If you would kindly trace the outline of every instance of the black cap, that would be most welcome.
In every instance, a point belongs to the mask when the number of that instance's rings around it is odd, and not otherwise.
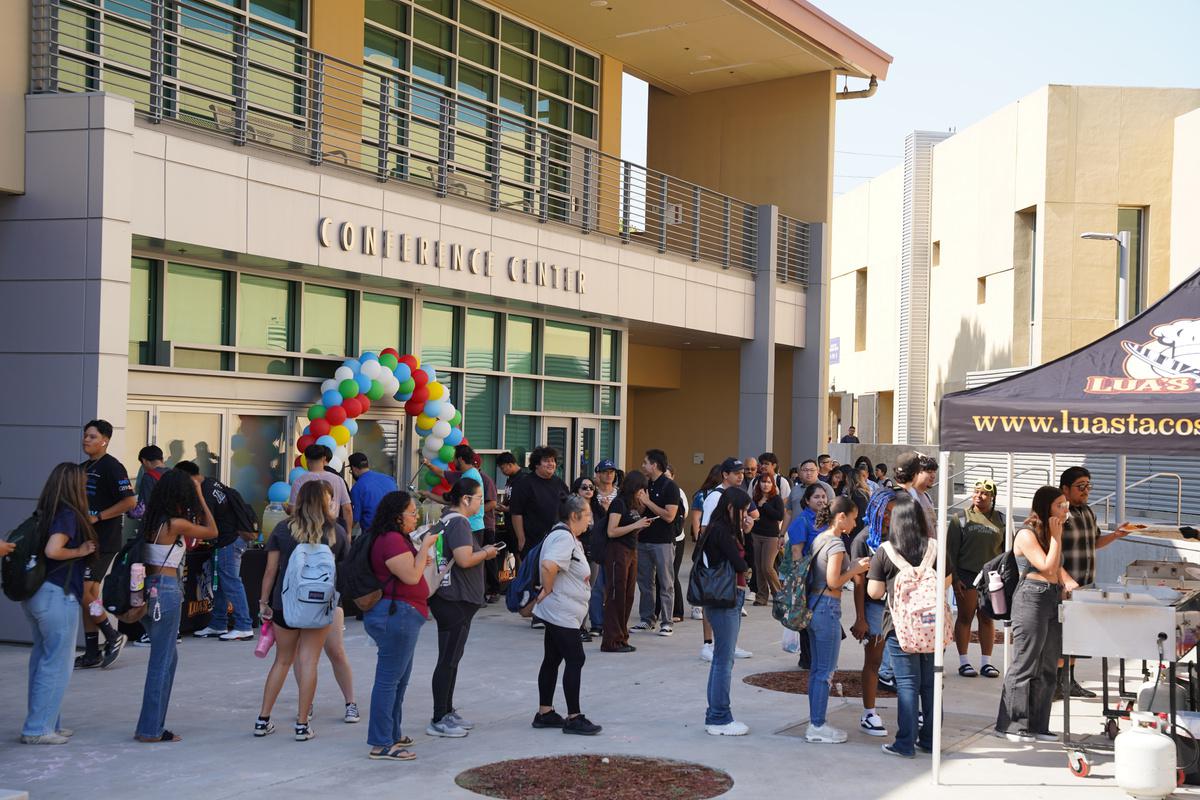
[[[365,453],[357,452],[350,455],[347,462],[349,466],[356,469],[367,468],[369,464],[368,458]]]
[[[744,463],[739,459],[735,457],[726,457],[721,465],[721,471],[724,473],[730,473],[743,471]]]

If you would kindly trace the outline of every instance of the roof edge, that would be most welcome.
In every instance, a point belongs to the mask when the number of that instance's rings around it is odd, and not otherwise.
[[[874,76],[881,80],[886,79],[888,70],[893,60],[892,56],[806,0],[742,0],[814,41],[858,71],[860,77]]]

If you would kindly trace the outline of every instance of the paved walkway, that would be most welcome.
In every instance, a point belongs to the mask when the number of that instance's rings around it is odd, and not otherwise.
[[[269,662],[254,658],[252,642],[184,641],[167,725],[185,739],[179,744],[144,745],[132,741],[149,650],[129,648],[112,670],[75,673],[63,710],[63,724],[78,730],[70,745],[35,747],[16,743],[24,708],[27,647],[0,646],[0,670],[6,677],[0,698],[0,788],[27,790],[33,798],[113,797],[129,791],[177,800],[280,796],[285,790],[349,800],[362,797],[477,798],[454,784],[454,776],[464,768],[508,758],[576,752],[651,755],[694,761],[727,771],[736,782],[727,797],[882,798],[1012,798],[1124,798],[1114,784],[1111,759],[1098,757],[1092,779],[1075,779],[1057,745],[1022,746],[979,735],[993,722],[1000,680],[947,678],[947,754],[942,789],[931,786],[928,755],[909,762],[880,753],[880,740],[856,732],[860,703],[855,698],[830,713],[834,724],[853,731],[848,744],[808,745],[796,725],[807,717],[806,698],[759,689],[741,681],[752,672],[795,668],[794,657],[780,651],[780,628],[763,608],[752,608],[739,642],[756,654],[734,665],[733,702],[736,718],[751,725],[751,735],[741,738],[710,737],[703,730],[707,665],[699,659],[700,622],[679,623],[673,638],[635,634],[636,654],[600,654],[598,642],[588,645],[583,681],[583,710],[605,730],[592,739],[530,728],[536,705],[536,673],[541,657],[541,635],[501,606],[490,606],[477,616],[460,673],[455,705],[479,726],[466,740],[431,739],[422,732],[431,711],[430,678],[437,648],[433,622],[424,627],[405,708],[418,759],[401,765],[367,760],[366,721],[376,652],[359,623],[350,620],[346,638],[364,721],[356,726],[341,722],[342,700],[327,662],[323,661],[317,697],[314,741],[292,741],[289,721],[295,711],[294,683],[287,685],[274,715],[280,731],[262,740],[250,736]],[[861,649],[847,639],[839,666],[853,669],[861,665]],[[885,722],[894,724],[894,700],[881,703]],[[1094,718],[1075,729],[1096,732],[1100,723]],[[1098,666],[1093,660],[1080,673],[1088,679]],[[1074,705],[1075,714],[1098,703]]]

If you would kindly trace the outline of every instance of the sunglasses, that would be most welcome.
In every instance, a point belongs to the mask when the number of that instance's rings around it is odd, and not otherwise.
[[[581,484],[579,488],[582,491],[586,490],[591,491],[595,489],[595,486],[591,484]]]

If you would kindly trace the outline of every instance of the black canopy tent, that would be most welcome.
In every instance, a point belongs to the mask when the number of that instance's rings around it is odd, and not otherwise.
[[[1200,273],[1199,269],[1157,303],[1110,334],[1053,361],[983,387],[944,395],[939,405],[939,473],[948,475],[950,451],[1008,452],[1009,458],[1008,481],[1008,546],[1012,536],[1012,452],[1068,451],[1110,454],[1200,455]],[[935,685],[933,774],[935,783],[940,782],[944,651],[943,604],[937,606],[937,642],[935,652]],[[949,481],[938,482],[938,568],[945,569]]]

